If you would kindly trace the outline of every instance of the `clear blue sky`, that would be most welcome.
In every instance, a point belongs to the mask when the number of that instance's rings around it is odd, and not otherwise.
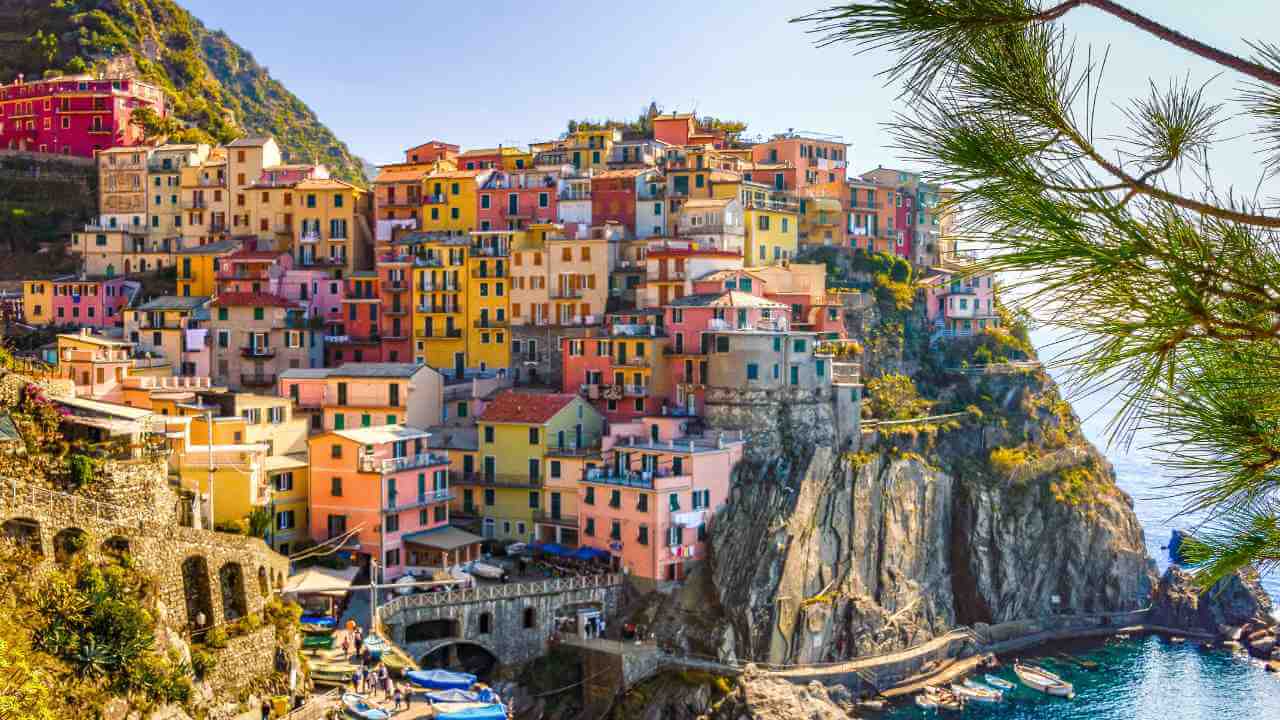
[[[482,0],[467,2],[380,0],[358,3],[309,0],[178,0],[211,28],[222,28],[304,101],[357,153],[376,163],[395,161],[404,147],[435,137],[470,147],[526,143],[558,135],[569,117],[633,117],[653,99],[666,108],[745,120],[753,134],[795,129],[842,134],[851,144],[854,171],[897,162],[880,124],[893,120],[896,90],[885,88],[876,73],[888,63],[884,54],[853,55],[849,47],[816,48],[802,26],[787,24],[787,18],[825,6],[824,1],[655,0],[639,3]],[[1144,92],[1149,76],[1162,82],[1190,71],[1193,78],[1207,80],[1216,69],[1093,10],[1074,10],[1068,24],[1082,42],[1111,47],[1107,88],[1115,101]],[[1126,4],[1204,40],[1244,54],[1243,35],[1269,37],[1278,18],[1272,0],[1230,0],[1209,4],[1187,0],[1123,0]],[[1245,145],[1225,150],[1218,163],[1238,185],[1252,185],[1254,168]],[[1230,75],[1215,82],[1215,94],[1225,96],[1239,83]],[[1104,121],[1116,115],[1103,105]]]

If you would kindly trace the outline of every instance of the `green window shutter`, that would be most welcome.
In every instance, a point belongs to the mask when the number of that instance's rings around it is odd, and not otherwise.
[[[227,308],[219,308],[218,313],[218,318],[220,321],[224,321],[228,320],[228,312]]]
[[[334,415],[334,426],[336,430],[343,430],[345,427],[345,418],[343,414],[339,413]]]
[[[263,320],[265,316],[265,312],[264,309],[259,307],[260,308],[254,308],[254,320]]]

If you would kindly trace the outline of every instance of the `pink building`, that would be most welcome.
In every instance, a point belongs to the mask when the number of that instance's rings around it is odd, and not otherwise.
[[[141,107],[151,108],[160,118],[166,115],[164,96],[160,89],[132,78],[112,78],[96,79],[87,75],[71,76],[26,82],[21,74],[14,83],[0,86],[0,148],[69,155],[92,158],[97,150],[143,144],[143,129],[131,122],[133,112]]]
[[[343,545],[363,566],[376,559],[388,581],[409,572],[426,573],[447,568],[478,558],[481,538],[450,527],[448,501],[452,498],[448,482],[448,457],[428,451],[428,432],[395,425],[326,432],[310,438],[311,477],[309,501],[311,537],[318,541],[347,536]]]
[[[480,230],[514,230],[524,228],[533,223],[554,223],[558,221],[557,209],[559,174],[555,172],[539,171],[509,172],[495,170],[482,182],[477,195],[477,222]]]
[[[958,269],[945,269],[923,280],[927,302],[927,316],[935,338],[974,335],[986,329],[1000,326],[1000,320],[994,305],[995,293],[992,274],[988,273],[978,273],[969,275]]]
[[[326,365],[331,366],[347,362],[380,362],[383,358],[380,331],[380,320],[383,301],[378,273],[374,271],[355,271],[345,282],[345,294],[337,321],[329,320],[334,333],[326,337]]]
[[[579,544],[609,552],[620,566],[626,568],[634,578],[655,583],[685,579],[691,565],[706,557],[707,530],[716,511],[727,502],[732,469],[742,458],[745,442],[739,438],[727,439],[721,434],[694,437],[681,431],[688,418],[645,417],[639,422],[613,426],[611,434],[603,440],[601,465],[587,464],[578,488]]]
[[[120,278],[90,280],[69,277],[50,281],[52,296],[52,324],[72,324],[89,327],[117,327],[123,325],[123,311],[141,287],[139,282]]]
[[[648,415],[660,414],[667,406],[673,391],[670,373],[670,340],[660,322],[661,311],[656,309],[606,315],[605,330],[580,338],[561,337],[562,355],[562,385],[565,392],[582,393],[610,422],[626,422]]]

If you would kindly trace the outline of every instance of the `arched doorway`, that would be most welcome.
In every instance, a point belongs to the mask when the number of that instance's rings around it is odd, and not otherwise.
[[[243,572],[240,565],[234,562],[227,562],[219,569],[219,582],[223,603],[223,618],[227,621],[233,621],[245,616],[247,612],[247,606]]]
[[[436,620],[424,621],[407,626],[405,630],[405,639],[406,643],[429,641],[458,636],[457,623],[451,619],[440,619]]]
[[[487,680],[500,663],[499,658],[485,646],[467,641],[459,641],[440,646],[422,657],[419,664],[424,668],[437,668],[458,670],[476,675],[478,679]]]
[[[212,600],[208,566],[207,562],[203,556],[189,556],[182,565],[183,586],[187,609],[188,625],[195,630],[201,630],[211,625],[215,620],[212,614]]]
[[[102,543],[101,550],[104,556],[117,561],[121,561],[130,552],[130,547],[128,539],[121,536],[112,536]]]
[[[25,548],[39,555],[43,554],[39,522],[29,518],[13,518],[4,522],[2,534],[17,545]]]
[[[71,527],[60,531],[54,536],[53,543],[55,560],[61,563],[69,562],[84,550],[88,542],[88,536],[82,529]]]

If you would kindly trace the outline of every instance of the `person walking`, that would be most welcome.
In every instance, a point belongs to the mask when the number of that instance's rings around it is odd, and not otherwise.
[[[264,697],[262,700],[260,708],[261,716],[261,720],[269,720],[270,718],[272,708],[270,702]]]
[[[363,683],[364,675],[362,666],[357,665],[352,675],[352,680],[354,687],[354,692],[358,694],[363,694]]]
[[[355,633],[354,640],[356,653],[360,654],[363,647],[363,634],[360,628],[357,626]]]
[[[403,700],[402,690],[397,686],[394,691],[394,702],[393,706],[394,710],[399,711]]]
[[[412,686],[405,684],[403,693],[406,712],[411,710],[413,694],[413,690]]]
[[[343,653],[343,657],[348,660],[351,658],[350,647],[350,638],[349,633],[345,632],[343,634],[341,645]]]

